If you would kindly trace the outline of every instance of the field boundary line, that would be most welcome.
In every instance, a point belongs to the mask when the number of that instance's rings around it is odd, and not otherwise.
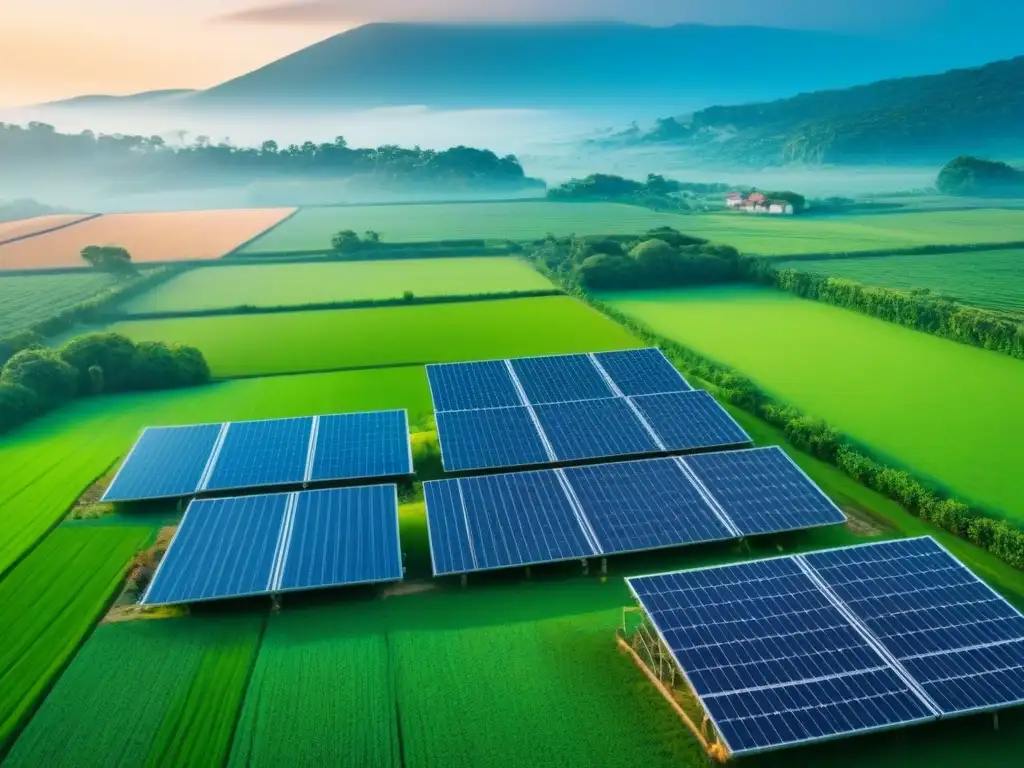
[[[45,229],[17,236],[0,241],[0,246],[11,244],[54,232],[89,221],[96,219],[104,215],[100,213],[86,215],[79,219],[50,227]],[[0,269],[2,269],[2,259],[0,259]]]
[[[295,206],[291,212],[286,215],[281,219],[238,245],[215,258],[215,260],[223,259],[236,253],[241,249],[246,247],[265,235],[282,225],[298,214],[301,209],[299,206]],[[258,208],[249,210],[260,210]]]

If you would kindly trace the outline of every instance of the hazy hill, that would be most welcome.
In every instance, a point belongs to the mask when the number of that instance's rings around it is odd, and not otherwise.
[[[356,109],[419,104],[439,108],[606,108],[621,106],[658,111],[723,102],[773,98],[803,90],[843,87],[885,77],[923,73],[978,61],[969,47],[928,47],[815,31],[688,25],[657,28],[617,23],[570,23],[501,25],[371,24],[340,34],[210,89],[175,99],[175,108],[287,106],[306,109]]]
[[[620,136],[623,142],[644,144],[666,142],[690,146],[709,159],[764,164],[795,162],[820,163],[875,163],[936,162],[958,154],[1024,155],[1024,56],[974,68],[953,70],[937,75],[887,80],[849,89],[821,91],[766,103],[710,107],[683,118],[662,119],[651,132],[632,130]]]

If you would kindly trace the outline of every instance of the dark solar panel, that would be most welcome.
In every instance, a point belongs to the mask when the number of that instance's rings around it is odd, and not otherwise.
[[[608,399],[537,405],[533,409],[558,460],[565,461],[659,452],[660,448],[623,398],[606,398]]]
[[[433,572],[436,576],[471,572],[477,569],[469,535],[468,524],[458,480],[427,481],[423,485]]]
[[[407,415],[404,410],[332,415],[317,417],[316,438],[311,467],[307,468],[307,480],[315,482],[336,479],[351,479],[407,475],[413,472],[410,449]]]
[[[214,467],[203,490],[225,490],[300,483],[304,480],[309,453],[313,422],[313,417],[261,421],[235,422],[230,424],[216,459]]]
[[[612,397],[614,393],[588,355],[566,355],[560,356],[525,358],[517,358],[510,361],[529,403],[534,404],[575,401],[587,399]]]
[[[150,427],[143,432],[103,496],[104,501],[127,501],[185,496],[195,492],[201,481],[222,428],[221,424],[174,427]]]
[[[631,401],[657,436],[667,451],[680,451],[751,444],[752,440],[730,415],[706,391],[689,391],[633,397]]]
[[[643,395],[692,390],[690,386],[659,349],[655,348],[596,353],[593,356],[613,381],[621,394],[627,396]]]
[[[467,411],[449,411],[436,413],[437,425],[444,469],[448,472],[547,463],[552,459],[534,423],[529,409],[524,407]]]
[[[426,369],[435,411],[462,410],[516,406],[523,404],[504,360],[428,365]]]

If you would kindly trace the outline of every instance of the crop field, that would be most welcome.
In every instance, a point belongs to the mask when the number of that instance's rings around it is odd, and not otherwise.
[[[113,276],[93,271],[46,275],[18,275],[0,276],[0,337],[21,331],[99,293],[117,282]]]
[[[665,335],[738,369],[781,399],[827,421],[889,459],[913,469],[961,495],[1024,522],[1024,484],[1019,481],[1019,468],[1024,460],[1024,408],[1020,408],[1020,394],[1024,389],[1024,364],[1013,358],[960,344],[824,304],[765,289],[731,288],[615,294],[605,296],[611,303]]]
[[[4,752],[10,738],[54,677],[72,655],[117,589],[135,552],[143,546],[152,533],[151,528],[141,526],[77,525],[58,528],[35,550],[0,581],[0,706],[0,755]]]
[[[245,315],[118,322],[108,328],[138,341],[153,340],[191,344],[202,350],[215,377],[232,377],[467,360],[512,356],[594,351],[637,347],[637,341],[622,328],[569,296],[548,297],[418,306]]]
[[[87,214],[53,214],[11,221],[0,222],[0,243],[16,238],[27,237],[57,227],[68,225],[87,217]]]
[[[681,231],[734,246],[744,253],[772,256],[784,256],[805,253],[826,253],[911,247],[929,244],[961,244],[1024,241],[1024,210],[979,209],[978,210],[816,217],[792,217],[737,214],[689,215],[680,220],[677,228]]]
[[[66,513],[80,493],[126,453],[144,426],[182,424],[227,420],[255,419],[408,407],[412,424],[430,413],[430,397],[423,368],[413,367],[372,371],[359,371],[222,382],[197,389],[115,396],[82,400],[34,421],[12,433],[0,437],[0,568],[0,575]]]
[[[85,266],[79,252],[88,245],[117,245],[128,249],[135,263],[180,261],[219,258],[287,217],[293,209],[276,208],[272,209],[218,210],[148,213],[108,214],[53,232],[0,246],[0,269],[38,269]]]
[[[1009,313],[1024,314],[1024,250],[997,250],[925,255],[854,258],[813,261],[775,262],[779,268],[789,267],[802,271],[854,280],[862,283],[903,290],[927,289],[936,295],[955,299],[964,304]]]
[[[123,304],[119,309],[131,313],[203,310],[243,306],[269,307],[362,300],[399,298],[408,290],[418,297],[479,294],[552,289],[552,284],[525,262],[516,258],[481,257],[469,258],[255,265],[251,266],[198,268],[190,270]]]
[[[231,753],[230,766],[343,765],[399,768],[402,764],[387,641],[383,634],[361,634],[347,606],[327,606],[307,610],[293,609],[271,617],[250,682]]]
[[[101,768],[112,763],[136,766],[187,765],[222,765],[226,759],[249,673],[257,651],[264,616],[259,613],[230,613],[175,620],[143,621],[101,625],[69,667],[18,740],[5,762],[6,767]]]
[[[279,252],[329,249],[332,235],[347,228],[360,232],[371,230],[379,232],[385,242],[419,242],[456,239],[515,240],[541,239],[550,233],[561,236],[573,234],[638,234],[660,226],[671,226],[682,230],[690,218],[640,207],[615,203],[513,202],[363,206],[301,209],[294,217],[242,249],[241,253]]]

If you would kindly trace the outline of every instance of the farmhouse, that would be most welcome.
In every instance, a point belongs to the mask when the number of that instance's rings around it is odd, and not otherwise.
[[[752,192],[745,198],[742,193],[735,192],[728,195],[725,200],[727,209],[751,213],[766,213],[780,215],[790,215],[794,213],[793,205],[787,201],[777,200],[768,200],[764,194],[759,192]]]

